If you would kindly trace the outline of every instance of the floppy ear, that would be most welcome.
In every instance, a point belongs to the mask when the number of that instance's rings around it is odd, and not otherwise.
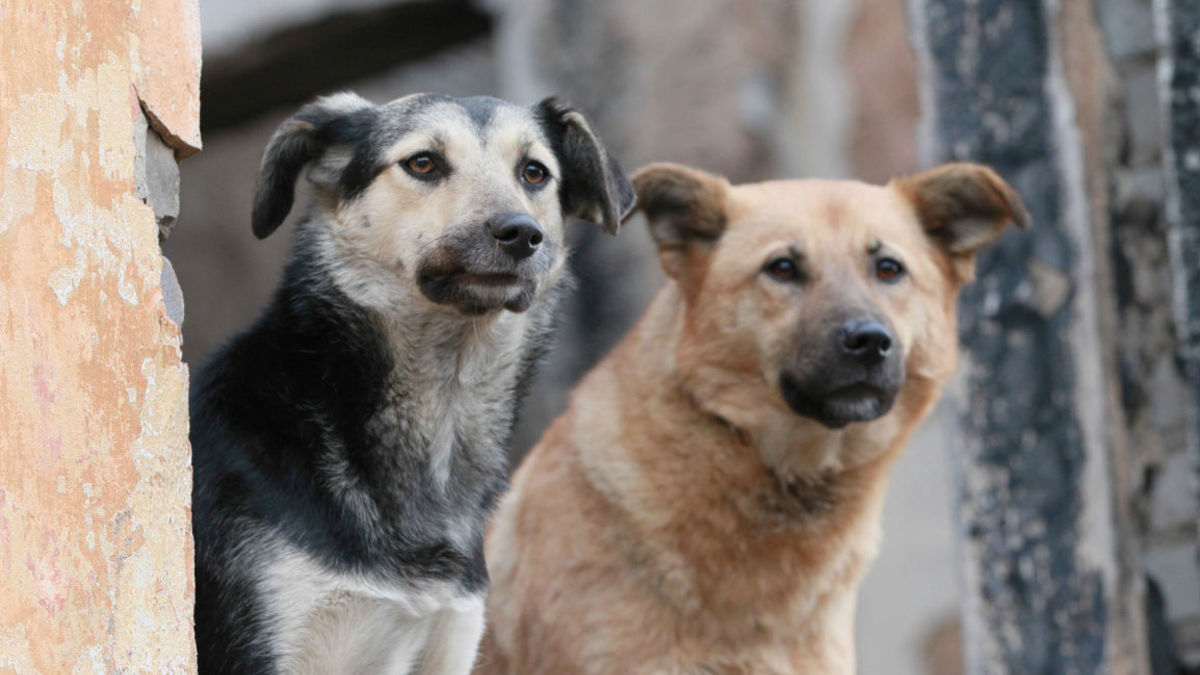
[[[549,97],[538,103],[536,110],[543,127],[547,132],[562,169],[560,194],[564,215],[575,217],[601,225],[607,233],[616,234],[621,223],[633,208],[635,196],[632,187],[620,165],[608,155],[600,140],[582,114],[554,97]]]
[[[651,235],[659,249],[661,263],[666,274],[678,279],[685,270],[687,262],[694,252],[708,249],[724,232],[726,224],[726,200],[729,184],[724,178],[696,169],[672,163],[655,163],[641,169],[632,177],[639,207],[646,215]]]
[[[894,181],[895,187],[910,200],[925,231],[954,259],[972,258],[977,251],[1000,236],[1006,226],[1011,222],[1022,228],[1028,228],[1029,216],[1019,196],[1004,180],[986,166],[969,163],[952,163]]]
[[[369,102],[350,92],[321,98],[306,105],[280,125],[268,142],[260,167],[252,211],[252,230],[259,239],[267,237],[281,224],[290,211],[294,200],[295,182],[300,172],[307,164],[320,157],[332,140],[329,131],[330,123],[347,114],[371,107]]]

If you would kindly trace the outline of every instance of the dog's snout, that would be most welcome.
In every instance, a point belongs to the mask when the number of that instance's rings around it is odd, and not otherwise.
[[[489,220],[489,231],[501,248],[517,261],[529,256],[534,253],[543,240],[544,233],[533,218],[526,214],[501,214]]]
[[[878,321],[869,319],[854,319],[844,323],[838,334],[838,341],[842,352],[848,356],[867,363],[873,363],[881,361],[889,355],[893,346],[893,338],[889,330]]]

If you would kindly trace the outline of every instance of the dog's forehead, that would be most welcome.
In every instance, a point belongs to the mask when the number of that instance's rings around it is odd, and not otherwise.
[[[731,191],[729,209],[731,225],[756,239],[791,238],[815,246],[842,240],[852,243],[871,237],[903,240],[919,234],[910,204],[892,188],[853,181],[804,180],[787,180],[737,186]]]
[[[459,136],[473,136],[485,144],[495,139],[519,138],[527,143],[548,143],[542,126],[532,110],[501,99],[486,96],[454,97],[437,94],[417,94],[397,99],[381,106],[376,131],[392,142],[413,132]]]

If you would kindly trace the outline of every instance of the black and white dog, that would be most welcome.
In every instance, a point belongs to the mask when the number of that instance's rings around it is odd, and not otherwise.
[[[253,213],[253,232],[262,239],[278,227],[291,209],[297,177],[306,166],[313,197],[277,294],[258,321],[215,354],[196,377],[191,395],[196,561],[196,630],[201,672],[468,673],[484,626],[483,599],[488,581],[482,553],[483,524],[505,483],[507,446],[518,402],[548,338],[565,277],[564,223],[570,216],[591,221],[614,233],[634,202],[631,185],[579,113],[551,98],[529,109],[496,99],[414,95],[377,106],[349,93],[309,103],[277,129],[264,154]]]

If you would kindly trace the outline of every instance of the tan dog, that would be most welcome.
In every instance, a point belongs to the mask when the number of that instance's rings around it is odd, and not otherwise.
[[[490,526],[486,551],[493,587],[487,604],[491,624],[479,671],[531,675],[670,673],[854,673],[853,622],[857,585],[877,549],[881,508],[890,467],[954,370],[956,361],[955,303],[959,288],[973,276],[975,253],[1013,221],[1024,227],[1027,216],[1015,192],[985,166],[955,163],[878,187],[853,182],[783,181],[740,186],[684,166],[661,164],[643,169],[633,180],[669,281],[625,341],[574,391],[569,410],[554,423],[520,469]]]

